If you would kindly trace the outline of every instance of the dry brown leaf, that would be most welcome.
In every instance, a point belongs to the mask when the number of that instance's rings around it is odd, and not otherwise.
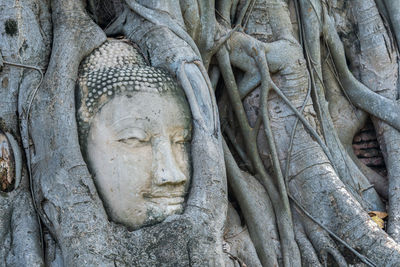
[[[370,217],[378,216],[376,217],[379,217],[380,219],[384,219],[389,215],[386,212],[376,211],[371,211],[367,213],[371,216]]]
[[[372,220],[382,229],[384,228],[384,223],[383,219],[384,219],[389,215],[385,212],[377,211],[370,211],[368,213]]]

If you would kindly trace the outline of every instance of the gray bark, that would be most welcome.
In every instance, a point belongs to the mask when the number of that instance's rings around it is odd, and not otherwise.
[[[21,182],[13,191],[0,193],[0,265],[23,266],[130,266],[230,266],[251,255],[247,262],[265,266],[323,266],[329,253],[339,266],[347,266],[349,258],[331,232],[366,256],[377,266],[400,266],[399,223],[399,157],[398,54],[373,1],[335,1],[326,5],[319,1],[245,0],[203,1],[190,0],[162,1],[87,1],[5,0],[0,5],[0,50],[4,67],[0,66],[0,130],[14,136],[25,153],[22,157]],[[122,34],[137,44],[152,65],[169,71],[182,85],[191,108],[194,128],[192,145],[193,178],[184,214],[170,217],[161,223],[131,232],[109,220],[80,151],[75,116],[74,89],[80,61],[106,39],[106,35]],[[351,150],[352,137],[363,126],[368,114],[372,115],[389,174],[388,190],[384,180],[357,160]],[[228,182],[231,190],[230,194],[238,203],[249,233],[244,242],[249,249],[247,256],[235,242],[234,252],[240,257],[232,262],[223,250],[224,235],[227,217],[228,201]],[[376,191],[389,198],[389,236],[369,218],[367,211],[385,209]],[[377,1],[398,41],[400,8],[397,1]],[[223,130],[229,142],[225,144],[220,128],[220,115]],[[43,82],[37,69],[45,69]],[[42,238],[47,246],[43,253]],[[376,192],[367,179],[375,184]]]
[[[33,2],[29,1],[22,1],[18,5],[13,1],[1,1],[0,6],[0,30],[1,34],[0,43],[0,51],[3,57],[4,64],[0,74],[1,87],[0,94],[0,126],[1,130],[13,136],[16,142],[14,150],[22,150],[22,143],[19,134],[18,106],[20,93],[27,89],[27,83],[34,85],[38,83],[39,73],[35,70],[8,65],[7,62],[32,65],[43,68],[49,55],[45,50],[49,45],[50,35],[48,31],[51,27],[48,15],[48,3],[44,1]],[[32,202],[26,161],[24,157],[17,158],[15,167],[21,163],[21,182],[10,192],[0,192],[0,198],[1,214],[0,218],[1,238],[0,266],[44,266],[43,255],[38,218]]]

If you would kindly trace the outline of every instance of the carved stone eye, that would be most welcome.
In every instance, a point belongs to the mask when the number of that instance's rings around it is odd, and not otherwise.
[[[15,182],[16,172],[14,156],[13,150],[11,144],[6,135],[0,129],[0,190],[4,192],[9,192],[13,190],[15,186]]]

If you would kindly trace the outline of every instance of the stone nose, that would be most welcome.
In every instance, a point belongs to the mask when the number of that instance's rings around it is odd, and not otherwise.
[[[184,183],[188,180],[186,176],[180,169],[172,152],[171,144],[167,138],[155,138],[153,141],[153,151],[152,174],[152,180],[153,184],[160,186],[167,185],[175,185]]]

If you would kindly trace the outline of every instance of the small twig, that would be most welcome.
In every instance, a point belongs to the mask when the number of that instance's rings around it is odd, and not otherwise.
[[[28,105],[27,112],[26,111],[27,120],[29,123],[29,119],[30,111],[33,101],[40,86],[43,80],[44,76],[42,69],[36,66],[23,64],[5,61],[1,61],[6,65],[10,65],[11,66],[24,68],[31,69],[38,71],[41,77],[40,76],[40,80],[38,84],[31,95]],[[0,55],[1,57],[1,53]]]
[[[371,185],[365,188],[362,188],[360,189],[361,193],[362,193],[370,189],[374,188],[374,185]]]
[[[247,225],[245,225],[242,230],[237,233],[227,237],[225,235],[224,238],[226,240],[231,239],[238,236],[243,233],[247,230]]]
[[[231,23],[230,20],[224,17],[218,9],[215,9],[215,13],[220,17],[221,17],[222,20],[228,25],[232,24]]]
[[[223,248],[223,252],[227,254],[231,259],[237,262],[239,262],[237,263],[241,266],[239,267],[247,267],[247,266],[244,262],[243,260],[242,260],[238,257],[232,254],[225,248]]]
[[[250,5],[250,2],[253,0],[245,0],[245,3],[238,16],[238,18],[236,22],[237,25],[242,25],[243,20]]]
[[[272,87],[275,91],[284,101],[296,115],[311,134],[316,140],[321,147],[328,158],[332,163],[332,157],[329,150],[322,140],[321,138],[315,130],[298,110],[293,105],[290,101],[275,84],[272,80],[271,83]]]
[[[245,4],[240,12],[239,16],[236,22],[236,25],[240,25],[242,26],[246,25],[251,12],[252,12],[255,2],[255,0],[247,0]],[[243,22],[244,20],[244,24]]]
[[[292,150],[293,146],[294,137],[297,129],[298,121],[299,123],[299,118],[297,117],[295,121],[294,125],[292,129],[290,140],[289,148],[287,154],[286,164],[285,169],[285,176],[284,178],[287,188],[288,186],[289,168],[290,167],[291,155]],[[300,114],[302,114],[309,99],[311,92],[311,87],[310,78],[308,75],[308,84],[309,84],[306,97],[305,98],[300,110]]]
[[[302,24],[302,20],[299,9],[299,4],[298,0],[293,0],[294,5],[296,14],[297,22],[298,25],[303,25]],[[298,26],[298,30],[300,46],[303,47],[303,31],[301,27],[299,26]]]
[[[25,114],[21,114],[22,118],[26,116],[26,120],[28,124],[29,122],[30,114],[30,110],[34,99],[36,96],[38,90],[43,80],[44,76],[42,69],[36,66],[18,63],[3,61],[1,58],[1,53],[0,56],[0,60],[3,64],[12,66],[17,67],[31,69],[38,71],[40,75],[40,80],[38,84],[34,90],[30,95],[32,96],[28,98],[28,106],[27,110]],[[28,159],[28,167],[30,170],[30,155],[27,155]],[[27,138],[29,138],[28,129],[27,130]],[[29,145],[28,148],[29,150]]]
[[[247,27],[246,26],[249,20],[251,14],[254,8],[254,6],[256,2],[257,1],[253,0],[252,1],[249,8],[247,9],[244,19],[244,23],[242,25],[243,27]]]

